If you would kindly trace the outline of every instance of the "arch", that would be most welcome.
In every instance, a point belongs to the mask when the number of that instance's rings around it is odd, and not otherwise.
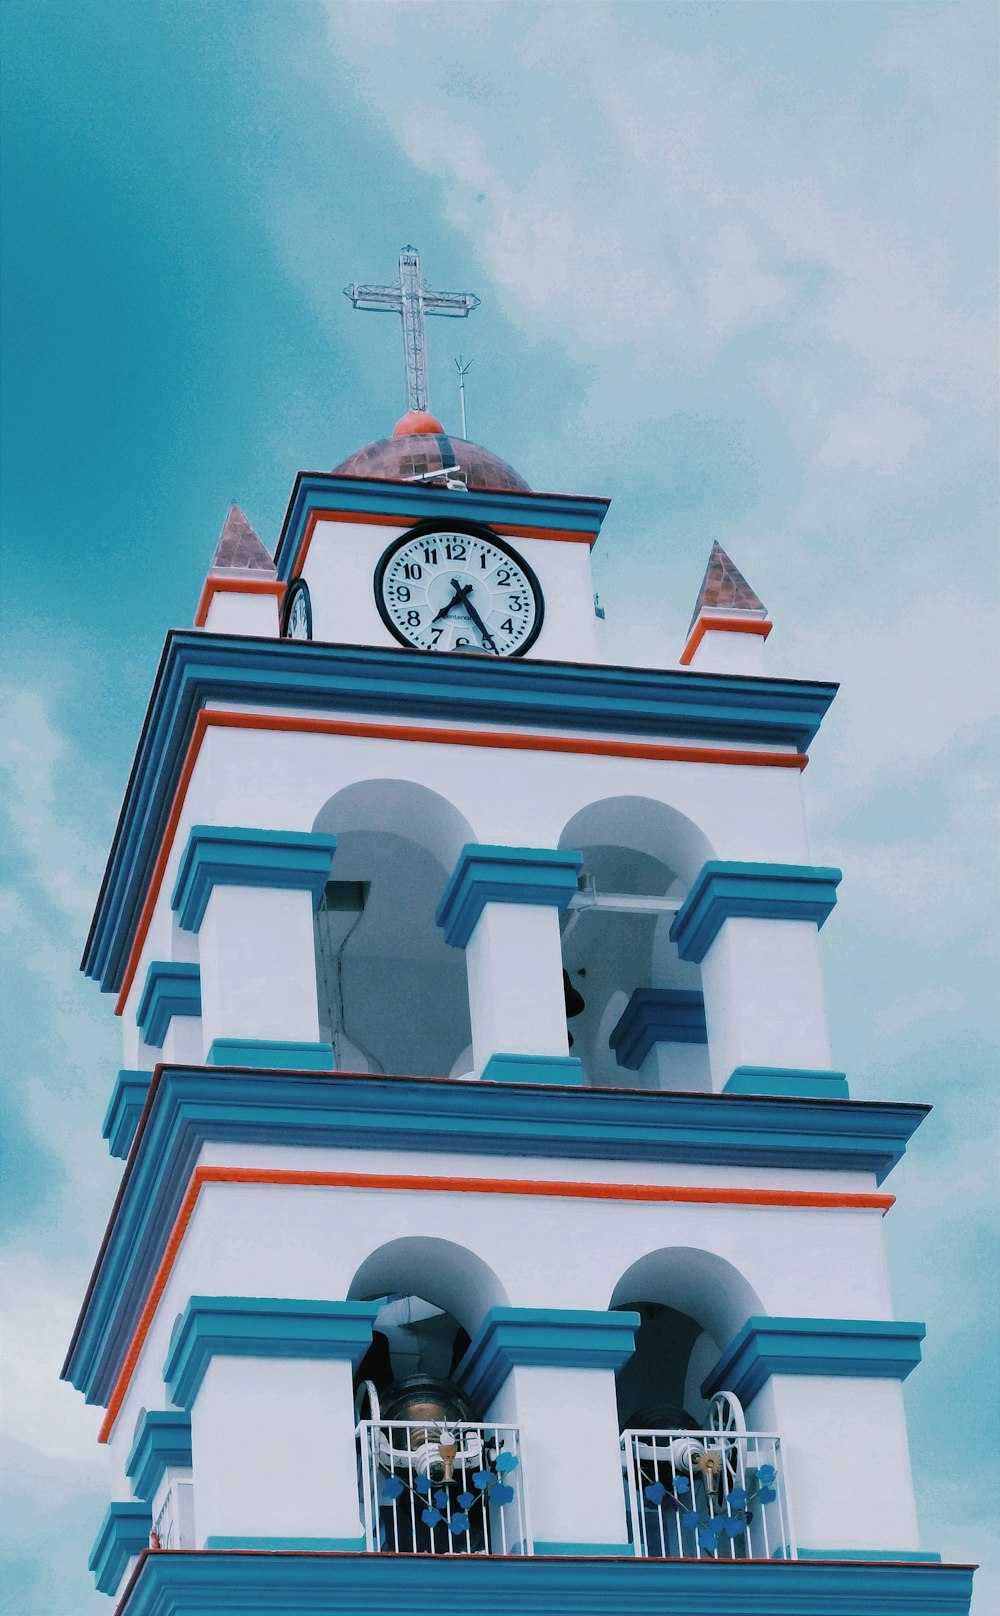
[[[334,794],[320,809],[313,823],[313,829],[342,836],[355,832],[379,833],[402,837],[424,848],[450,875],[465,843],[478,840],[474,830],[457,808],[443,796],[417,783],[401,779],[385,778],[355,782]]]
[[[490,1307],[508,1305],[508,1297],[498,1277],[485,1261],[466,1248],[448,1240],[427,1236],[405,1236],[386,1243],[368,1255],[357,1270],[348,1291],[350,1300],[371,1299],[394,1293],[412,1294],[448,1312],[472,1337]]]
[[[611,1308],[622,1308],[638,1302],[660,1303],[685,1314],[699,1324],[714,1340],[721,1351],[751,1315],[766,1311],[757,1293],[741,1273],[730,1262],[714,1253],[699,1248],[673,1247],[650,1252],[633,1263],[615,1285],[610,1304]]]
[[[705,862],[715,856],[711,843],[694,821],[675,808],[655,799],[639,796],[618,796],[601,799],[586,806],[573,815],[564,828],[559,841],[560,848],[606,847],[632,850],[662,865],[688,888]]]

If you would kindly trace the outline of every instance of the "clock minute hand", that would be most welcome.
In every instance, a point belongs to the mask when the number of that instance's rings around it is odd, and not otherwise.
[[[475,625],[480,631],[483,638],[484,646],[490,648],[495,654],[499,654],[495,643],[480,615],[467,597],[471,593],[472,585],[468,585],[462,592],[464,608]],[[457,586],[458,581],[452,580]]]
[[[456,606],[466,604],[465,597],[471,589],[472,585],[467,585],[464,589],[459,586],[457,580],[452,579],[452,583],[455,590],[455,595],[447,604],[437,612],[431,622],[436,622],[447,617]]]

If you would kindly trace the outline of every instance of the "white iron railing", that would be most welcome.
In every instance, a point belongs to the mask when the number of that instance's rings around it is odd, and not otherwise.
[[[779,1438],[776,1434],[713,1428],[705,1430],[628,1430],[621,1436],[631,1537],[637,1557],[747,1559],[797,1556],[793,1530],[783,1480]]]
[[[437,1555],[530,1553],[517,1426],[450,1422],[362,1420],[357,1426],[363,1517],[369,1552],[420,1552]]]
[[[193,1482],[174,1479],[167,1490],[152,1527],[151,1542],[160,1549],[190,1549],[195,1546],[193,1504]]]

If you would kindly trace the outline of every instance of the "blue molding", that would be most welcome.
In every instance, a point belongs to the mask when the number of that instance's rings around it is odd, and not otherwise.
[[[360,1553],[366,1551],[367,1541],[363,1534],[357,1537],[328,1538],[209,1535],[204,1546],[206,1550],[227,1550],[275,1552],[321,1552]]]
[[[821,682],[514,659],[458,658],[399,648],[357,647],[175,630],[167,636],[83,958],[83,969],[109,992],[119,988],[198,713],[211,702],[263,711],[292,707],[309,712],[335,711],[349,717],[424,719],[443,723],[635,737],[666,742],[702,739],[731,744],[807,749],[836,693],[836,685]]]
[[[562,914],[577,890],[577,878],[583,864],[583,854],[577,851],[466,844],[447,885],[435,917],[449,945],[465,948],[486,903],[493,902],[531,905],[554,906]]]
[[[163,1372],[173,1404],[190,1410],[213,1354],[290,1359],[348,1359],[356,1369],[372,1340],[372,1326],[381,1305],[377,1302],[304,1300],[300,1299],[192,1296],[173,1333]]]
[[[968,1566],[881,1562],[663,1560],[577,1555],[568,1558],[513,1556],[161,1551],[145,1555],[117,1616],[205,1616],[209,1610],[239,1610],[242,1616],[274,1616],[275,1611],[294,1611],[306,1616],[372,1616],[372,1612],[515,1611],[521,1616],[685,1616],[694,1611],[730,1612],[739,1616],[872,1616],[873,1612],[892,1612],[894,1616],[968,1616],[974,1568]]]
[[[244,887],[304,890],[311,894],[314,909],[318,906],[329,877],[336,846],[336,836],[317,832],[282,831],[208,825],[192,826],[179,866],[171,902],[182,929],[198,933],[214,886],[221,884]]]
[[[905,1379],[920,1362],[920,1343],[926,1333],[924,1324],[918,1322],[752,1316],[737,1334],[702,1384],[702,1393],[707,1399],[723,1388],[733,1392],[747,1406],[772,1374]]]
[[[116,1591],[130,1559],[148,1548],[152,1524],[151,1512],[148,1504],[140,1501],[117,1501],[110,1504],[100,1527],[89,1557],[88,1566],[94,1574],[98,1592],[113,1595]]]
[[[111,1156],[122,1159],[127,1158],[149,1090],[152,1074],[148,1071],[121,1069],[117,1074],[103,1123],[102,1136],[107,1140]]]
[[[540,1084],[553,1084],[561,1086],[582,1086],[584,1082],[583,1064],[577,1058],[570,1056],[537,1056],[509,1053],[494,1053],[488,1060],[481,1074],[481,1081],[488,1082]]]
[[[575,1558],[594,1556],[604,1558],[634,1558],[634,1546],[630,1543],[589,1543],[534,1540],[532,1552],[536,1556],[551,1556]]]
[[[567,1369],[598,1368],[616,1372],[632,1355],[635,1348],[634,1335],[641,1321],[637,1312],[495,1307],[488,1312],[455,1372],[455,1378],[481,1413],[487,1409],[514,1366],[558,1367]]]
[[[250,1039],[218,1038],[212,1041],[207,1058],[208,1064],[213,1066],[238,1067],[276,1071],[282,1069],[328,1071],[334,1070],[335,1062],[333,1045],[325,1042],[281,1041]]]
[[[638,1071],[652,1048],[659,1042],[707,1045],[708,1038],[703,994],[699,991],[657,988],[637,988],[633,992],[621,1017],[609,1036],[609,1046],[615,1051],[618,1064],[626,1069]]]
[[[849,1089],[846,1073],[833,1071],[752,1066],[740,1066],[735,1069],[724,1086],[723,1092],[734,1094],[754,1094],[825,1099],[849,1099]]]
[[[192,1467],[191,1426],[190,1414],[179,1409],[143,1411],[138,1423],[132,1447],[126,1462],[125,1471],[138,1498],[150,1503],[167,1467]]]
[[[725,921],[732,917],[812,921],[820,928],[836,903],[836,889],[842,877],[838,868],[710,860],[702,867],[672,924],[669,935],[682,959],[700,964]]]
[[[830,1561],[890,1561],[900,1563],[916,1563],[939,1564],[943,1561],[940,1553],[913,1549],[887,1550],[857,1549],[853,1550],[837,1549],[812,1549],[799,1547],[798,1552],[799,1559]]]
[[[294,576],[304,539],[311,526],[314,513],[330,510],[355,513],[362,523],[366,516],[395,517],[402,529],[430,519],[459,520],[570,532],[583,532],[596,539],[610,502],[606,498],[504,490],[464,490],[457,496],[453,490],[399,481],[353,477],[335,473],[301,472],[296,477],[275,554],[275,566],[283,582]]]
[[[62,1371],[90,1402],[107,1404],[192,1171],[206,1142],[243,1142],[251,1145],[430,1152],[462,1157],[497,1156],[639,1163],[676,1162],[859,1172],[884,1181],[929,1109],[926,1105],[563,1087],[554,1085],[525,1086],[348,1073],[315,1074],[164,1065],[154,1074],[151,1096]]]
[[[201,996],[200,969],[197,964],[154,960],[150,963],[142,993],[137,1008],[136,1019],[145,1043],[152,1047],[162,1047],[173,1016],[201,1017]]]

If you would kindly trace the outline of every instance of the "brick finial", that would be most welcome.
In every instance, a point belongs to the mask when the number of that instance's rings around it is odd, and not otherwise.
[[[211,565],[211,572],[245,569],[276,574],[273,560],[257,534],[236,502],[230,504]]]

